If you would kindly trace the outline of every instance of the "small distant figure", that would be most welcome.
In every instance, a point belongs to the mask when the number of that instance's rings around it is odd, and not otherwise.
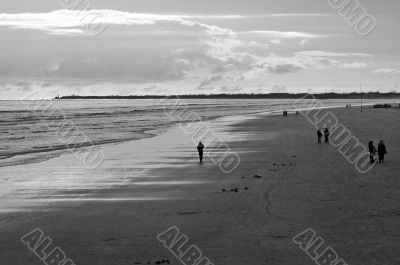
[[[370,141],[368,145],[370,156],[370,163],[374,163],[375,161],[376,148],[375,147],[373,143],[373,141]]]
[[[320,129],[319,128],[317,132],[318,140],[318,144],[320,144],[321,143],[322,133]]]
[[[329,128],[325,128],[324,132],[325,142],[325,143],[329,143],[329,139],[330,133],[328,129]]]
[[[299,111],[296,111],[296,116],[299,116]]]
[[[349,108],[349,105],[347,103],[346,108]]]
[[[200,141],[197,147],[197,148],[199,155],[200,162],[202,165],[203,159],[203,152],[204,146],[201,141]]]
[[[384,161],[384,157],[387,153],[387,150],[385,145],[383,141],[382,139],[378,145],[378,153],[379,163],[383,163]]]

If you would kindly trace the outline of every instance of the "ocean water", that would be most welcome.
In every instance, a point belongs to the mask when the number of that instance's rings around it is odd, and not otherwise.
[[[197,157],[187,153],[187,146],[193,145],[189,136],[185,135],[179,130],[170,131],[179,121],[172,120],[167,114],[176,109],[175,105],[168,102],[157,100],[53,100],[51,101],[0,101],[0,213],[22,209],[34,205],[41,205],[56,201],[87,200],[141,200],[170,198],[171,194],[168,185],[187,184],[186,180],[180,179],[164,180],[146,173],[151,169],[175,166],[181,166],[181,161],[177,157],[188,156],[195,164]],[[182,101],[179,109],[198,114],[202,121],[211,121],[215,118],[223,118],[227,124],[239,121],[250,114],[264,113],[279,113],[283,110],[291,109],[293,100],[286,99],[278,100],[245,100],[241,99],[215,100],[198,99]],[[71,142],[77,151],[94,145],[104,151],[107,156],[102,166],[94,170],[86,167],[82,162],[71,154]],[[120,184],[132,186],[123,197],[121,194],[98,197],[89,194],[95,190],[103,190]],[[358,102],[354,100],[327,100],[322,102],[326,106],[344,106],[349,103],[355,106]],[[222,134],[226,125],[217,120],[215,124]],[[159,186],[157,194],[154,193],[154,184]],[[163,147],[157,152],[157,145]],[[116,148],[112,146],[123,143]],[[66,144],[65,139],[71,140]]]
[[[176,107],[168,106],[165,101],[160,104],[160,100],[54,100],[49,102],[33,101],[1,101],[0,110],[0,167],[36,162],[45,160],[61,154],[69,147],[59,139],[63,134],[67,134],[72,127],[77,131],[73,134],[83,133],[86,137],[81,137],[75,140],[73,144],[90,145],[97,145],[120,142],[150,137],[161,133],[175,122],[163,111]],[[192,112],[196,112],[204,120],[210,119],[221,116],[253,113],[271,110],[290,104],[290,100],[185,100],[180,109],[187,108]]]
[[[175,108],[166,101],[158,100],[53,100],[44,103],[40,101],[0,101],[0,167],[43,161],[59,155],[66,151],[69,147],[60,140],[60,136],[68,134],[72,127],[76,130],[72,134],[82,133],[86,137],[79,137],[73,141],[73,144],[82,146],[107,144],[145,138],[160,134],[175,123],[165,112]],[[199,115],[203,121],[218,117],[267,112],[275,110],[290,109],[293,100],[287,99],[274,100],[268,99],[255,100],[231,99],[185,99],[179,108],[185,108]],[[350,103],[357,104],[357,100],[325,100],[324,106],[343,106]]]

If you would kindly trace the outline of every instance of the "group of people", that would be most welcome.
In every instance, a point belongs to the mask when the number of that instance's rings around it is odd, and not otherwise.
[[[379,163],[384,163],[384,158],[387,153],[387,151],[385,143],[384,144],[383,140],[380,140],[380,142],[378,145],[378,149],[375,148],[373,141],[370,141],[368,145],[370,156],[370,162],[373,163],[375,162],[375,156],[377,152],[378,154]]]
[[[385,143],[381,139],[377,149],[374,145],[373,141],[370,141],[368,145],[370,156],[370,162],[373,163],[375,162],[375,156],[377,152],[378,154],[379,163],[384,163],[384,158],[387,153],[387,151]],[[321,142],[322,136],[324,136],[325,143],[329,143],[329,140],[330,132],[328,128],[325,128],[323,134],[319,128],[317,132],[318,140],[318,144],[322,143]],[[203,153],[204,145],[200,141],[196,149],[198,150],[200,163],[204,162],[203,161]]]
[[[368,147],[370,155],[370,162],[373,163],[375,162],[375,156],[377,152],[378,154],[379,163],[384,163],[384,158],[387,153],[387,151],[385,143],[384,144],[383,140],[380,140],[380,143],[378,144],[378,148],[376,149],[372,141],[369,142]],[[318,140],[318,144],[322,143],[321,142],[322,137],[323,135],[325,139],[325,143],[329,143],[329,139],[330,133],[328,129],[329,128],[325,128],[323,134],[319,128],[317,132]]]
[[[329,128],[325,128],[324,132],[323,134],[319,128],[317,132],[318,140],[318,144],[322,143],[321,142],[322,136],[324,136],[325,143],[329,143],[329,137],[330,133],[328,129]]]

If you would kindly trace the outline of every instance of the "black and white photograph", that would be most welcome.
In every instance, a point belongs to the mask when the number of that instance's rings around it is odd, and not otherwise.
[[[366,265],[400,265],[400,34],[400,0],[215,0],[0,0],[0,265]]]

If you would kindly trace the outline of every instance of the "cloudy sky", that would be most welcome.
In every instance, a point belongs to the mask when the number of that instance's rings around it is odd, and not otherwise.
[[[39,89],[51,98],[56,95],[163,94],[213,93],[323,92],[329,91],[342,92],[357,91],[362,82],[366,91],[399,91],[400,75],[400,36],[397,31],[400,24],[400,0],[359,0],[360,4],[376,19],[377,25],[375,30],[367,36],[360,35],[354,26],[350,25],[327,0],[205,0],[199,1],[177,0],[8,0],[0,2],[0,99],[20,99],[25,97],[33,90]]]

